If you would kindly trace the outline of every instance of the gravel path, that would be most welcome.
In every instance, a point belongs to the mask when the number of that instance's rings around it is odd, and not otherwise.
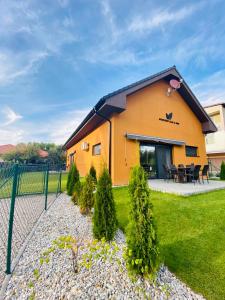
[[[122,261],[122,270],[115,261],[109,262],[96,261],[90,270],[83,268],[75,275],[72,266],[71,252],[68,250],[58,250],[50,260],[49,264],[44,264],[41,268],[41,275],[35,286],[35,299],[137,299],[155,299],[203,299],[203,297],[194,293],[170,273],[166,267],[162,267],[159,272],[157,281],[154,286],[140,280],[133,282],[128,277],[122,257],[122,251],[125,241],[123,233],[119,230],[116,236],[116,240],[121,250],[115,255]],[[91,218],[80,215],[78,207],[72,204],[67,196],[62,194],[54,203],[44,216],[19,262],[9,283],[5,299],[28,299],[33,292],[34,288],[29,287],[29,281],[33,280],[33,270],[39,266],[39,258],[44,249],[50,246],[51,241],[62,235],[70,235],[86,240],[92,240],[91,223]]]
[[[36,223],[40,216],[44,210],[45,204],[45,194],[39,195],[27,195],[16,197],[14,213],[13,229],[12,252],[12,260],[15,259],[24,241]],[[0,199],[0,288],[5,276],[6,265],[7,243],[8,234],[9,218],[11,199],[7,198],[5,199]],[[48,194],[48,208],[56,198],[56,194]]]

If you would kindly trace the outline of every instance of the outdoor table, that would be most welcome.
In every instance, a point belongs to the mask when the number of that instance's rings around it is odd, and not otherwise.
[[[190,173],[190,171],[191,167],[178,167],[178,182],[181,183],[190,182],[190,177],[186,175]],[[179,171],[182,171],[180,170],[184,170],[184,176],[182,175],[179,176]],[[186,177],[186,182],[185,180]]]

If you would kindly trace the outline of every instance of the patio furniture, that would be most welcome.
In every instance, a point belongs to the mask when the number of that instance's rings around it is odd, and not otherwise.
[[[209,172],[209,165],[204,165],[204,168],[203,166],[201,177],[202,175],[202,181],[204,185],[204,175],[207,179],[207,183],[209,183],[208,170]]]
[[[200,180],[200,176],[199,172],[200,174],[201,165],[191,165],[190,169],[188,173],[186,173],[186,175],[188,179],[188,181],[193,182],[194,180],[194,184],[198,181],[200,183],[201,183]]]
[[[170,171],[171,173],[171,177],[176,183],[176,181],[178,178],[178,171],[175,165],[171,165]]]
[[[163,164],[163,168],[165,172],[165,178],[164,179],[165,181],[171,179],[172,178],[171,169],[167,166],[169,165]]]
[[[183,183],[187,182],[186,177],[186,171],[183,165],[179,165],[178,168],[178,182]]]

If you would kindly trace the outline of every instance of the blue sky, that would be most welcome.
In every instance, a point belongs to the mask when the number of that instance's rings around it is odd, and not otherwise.
[[[125,0],[74,0],[0,1],[0,144],[33,141],[47,141],[63,143],[99,98],[107,93],[173,65],[177,67],[202,104],[225,101],[225,2],[221,0],[203,1],[153,1],[139,0],[135,1]]]

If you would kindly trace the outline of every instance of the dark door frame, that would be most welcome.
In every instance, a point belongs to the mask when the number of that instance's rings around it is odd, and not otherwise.
[[[151,177],[151,179],[159,179],[159,165],[158,167],[159,162],[159,158],[157,154],[157,149],[158,147],[156,146],[161,146],[161,147],[165,146],[163,147],[171,149],[170,150],[170,156],[171,164],[173,163],[172,154],[172,149],[173,145],[167,144],[157,143],[141,142],[140,141],[139,152],[140,150],[140,146],[142,145],[149,146],[153,146],[155,147],[155,151],[156,167],[156,177]]]

